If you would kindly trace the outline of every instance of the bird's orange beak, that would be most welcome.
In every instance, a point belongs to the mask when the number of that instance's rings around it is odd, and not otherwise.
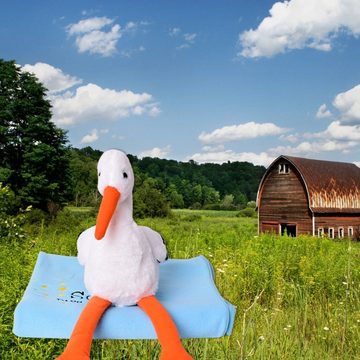
[[[119,191],[113,187],[109,186],[105,188],[102,201],[101,202],[97,218],[95,232],[95,239],[100,240],[104,237],[112,217],[116,209],[118,201],[120,200],[121,195]]]

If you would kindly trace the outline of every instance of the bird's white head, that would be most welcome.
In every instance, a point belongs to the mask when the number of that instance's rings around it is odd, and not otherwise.
[[[131,164],[125,153],[119,150],[112,149],[103,153],[98,162],[97,170],[98,172],[98,190],[103,197],[101,203],[97,219],[95,231],[95,238],[101,240],[105,235],[106,231],[118,205],[125,202],[131,196],[134,184],[134,176]]]

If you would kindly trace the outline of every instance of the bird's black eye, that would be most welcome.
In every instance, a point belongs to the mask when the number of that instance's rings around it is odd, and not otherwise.
[[[126,172],[123,172],[123,178],[128,178],[128,176]]]
[[[98,172],[98,176],[100,177],[101,173],[102,172]]]

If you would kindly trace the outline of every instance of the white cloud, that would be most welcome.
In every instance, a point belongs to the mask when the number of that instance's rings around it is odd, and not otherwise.
[[[175,28],[170,28],[168,32],[169,36],[173,37],[177,37],[178,39],[182,40],[183,43],[182,43],[175,48],[178,50],[189,48],[196,43],[195,42],[195,41],[198,35],[197,33],[182,33],[181,29],[177,27],[173,27]]]
[[[190,44],[186,43],[184,43],[176,47],[177,50],[180,50],[190,48]]]
[[[27,64],[22,67],[23,70],[29,72],[33,73],[48,90],[50,94],[61,92],[81,83],[82,80],[72,76],[63,73],[63,71],[48,64],[40,62],[33,65]]]
[[[113,20],[106,17],[93,17],[91,18],[82,20],[77,23],[68,25],[66,28],[70,36],[71,35],[75,35],[87,33],[97,30],[99,30],[104,27],[113,23]]]
[[[70,36],[76,36],[75,42],[80,53],[88,52],[94,54],[99,54],[103,56],[112,56],[116,51],[116,47],[118,40],[122,37],[121,27],[117,24],[113,25],[113,20],[106,17],[95,17],[84,20],[82,20],[75,24],[71,24],[66,28]]]
[[[279,146],[268,150],[269,153],[274,154],[281,155],[281,154],[298,156],[305,155],[311,155],[314,153],[328,152],[339,151],[346,152],[350,149],[358,145],[358,143],[354,141],[350,141],[346,142],[332,139],[322,139],[313,142],[305,141],[301,143],[294,147],[290,146]]]
[[[170,28],[169,30],[169,34],[171,37],[179,35],[181,33],[181,29],[177,27],[173,27],[175,28]]]
[[[184,43],[176,47],[177,51],[178,50],[189,48],[195,43],[195,38],[196,40],[197,34],[195,33],[187,33],[183,35]]]
[[[169,154],[171,150],[171,146],[169,145],[167,145],[167,146],[163,148],[155,147],[153,149],[142,151],[139,155],[140,158],[148,157],[159,158],[164,158]]]
[[[140,46],[136,48],[126,50],[122,50],[120,55],[126,58],[130,58],[136,54],[143,52],[146,50],[144,46],[140,45],[142,46]]]
[[[129,21],[125,26],[123,30],[123,33],[129,33],[134,34],[140,30],[141,30],[146,33],[146,29],[145,28],[150,25],[150,23],[146,21],[138,21],[140,22]]]
[[[92,31],[76,38],[76,44],[80,53],[88,52],[94,54],[100,54],[104,56],[109,56],[113,55],[116,51],[116,45],[118,40],[121,36],[120,29],[120,25],[114,25],[110,32],[98,31]]]
[[[197,36],[197,34],[195,33],[188,33],[184,34],[184,40],[187,42],[192,44],[193,43],[194,43]]]
[[[278,127],[278,126],[272,123],[261,123],[250,122],[242,124],[227,126],[217,129],[210,133],[203,132],[199,135],[199,139],[202,143],[209,144],[216,144],[245,139],[249,139],[259,137],[273,135],[278,135],[284,133],[288,131],[288,129]]]
[[[353,141],[359,141],[360,143],[360,124],[358,125],[349,125],[343,124],[339,121],[333,121],[324,132],[324,136],[329,137],[336,140]]]
[[[124,136],[120,135],[113,134],[111,138],[117,140],[123,140],[126,138]]]
[[[59,125],[71,125],[82,122],[92,121],[94,120],[99,121],[116,120],[133,115],[139,115],[146,114],[152,116],[156,116],[160,111],[158,105],[152,101],[152,95],[145,93],[137,93],[127,90],[118,91],[97,86],[99,85],[89,83],[89,84],[78,87],[74,93],[67,92],[52,99],[53,111],[53,121]]]
[[[202,151],[209,152],[220,152],[224,150],[225,148],[226,147],[222,144],[218,145],[209,145],[211,146],[207,145],[202,147]]]
[[[334,107],[335,107],[339,110],[341,119],[344,121],[347,121],[355,123],[360,124],[360,85],[358,85],[343,93],[339,93],[335,98],[333,102]]]
[[[158,116],[161,112],[160,108],[158,103],[153,101],[152,95],[147,93],[137,93],[127,90],[116,90],[104,88],[92,83],[87,84],[70,91],[70,88],[80,84],[82,80],[64,73],[62,70],[45,63],[37,63],[34,65],[26,65],[21,68],[25,71],[31,72],[49,89],[48,98],[51,103],[53,116],[52,119],[58,126],[67,126],[83,122],[116,120],[133,115],[144,115],[154,117]],[[108,129],[102,129],[99,133],[105,133],[109,131]]]
[[[97,129],[93,129],[90,133],[90,134],[85,135],[81,140],[82,145],[83,144],[87,144],[95,142],[99,137],[99,133]]]
[[[289,135],[281,135],[280,138],[282,140],[287,141],[291,143],[295,143],[299,141],[298,134],[291,134]]]
[[[347,34],[351,34],[357,37],[360,33],[360,8],[358,0],[290,0],[282,2],[275,2],[269,12],[269,16],[264,18],[256,29],[252,29],[245,31],[239,35],[239,42],[243,49],[237,55],[251,58],[262,57],[270,57],[283,52],[294,49],[312,48],[323,51],[331,51],[333,39],[345,30]]]
[[[327,108],[326,104],[322,104],[317,111],[316,116],[318,118],[327,118],[332,116],[332,113]]]
[[[360,167],[360,161],[356,162],[354,162],[355,165],[359,167]]]
[[[200,153],[196,153],[186,158],[185,161],[193,160],[199,163],[217,163],[221,164],[229,161],[232,162],[238,161],[241,162],[249,162],[258,165],[268,166],[274,159],[273,157],[268,155],[265,151],[258,154],[251,152],[243,152],[237,153],[231,150],[223,150],[225,151],[210,152]]]

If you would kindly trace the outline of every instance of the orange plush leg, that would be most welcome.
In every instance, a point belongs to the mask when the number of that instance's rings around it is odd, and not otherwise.
[[[186,351],[182,345],[178,331],[172,319],[167,311],[159,301],[154,296],[150,296],[141,299],[138,303],[138,306],[148,315],[152,322],[156,332],[157,336],[162,347],[162,353],[160,359],[163,360],[190,360],[192,358]]]
[[[99,321],[104,312],[111,304],[111,302],[95,296],[91,298],[81,314],[77,322],[66,347],[64,351],[56,360],[85,360],[90,359],[90,350],[94,332]]]

